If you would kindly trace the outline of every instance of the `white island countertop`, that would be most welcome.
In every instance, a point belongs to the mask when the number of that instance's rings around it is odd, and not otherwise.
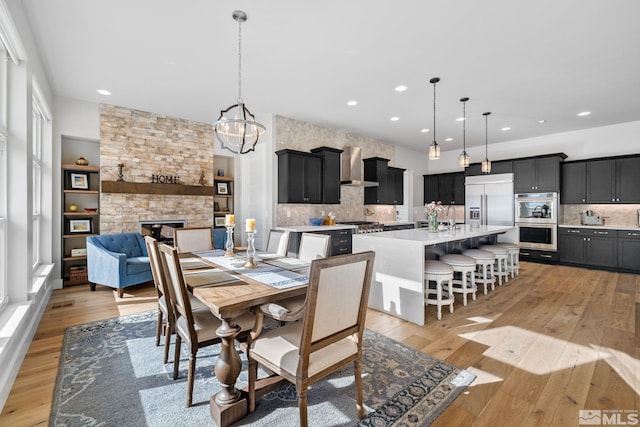
[[[314,226],[310,225],[290,226],[279,226],[275,227],[275,230],[283,231],[296,232],[300,233],[303,232],[316,232],[336,230],[345,229],[350,229],[355,230],[357,226],[348,224],[336,224],[334,225],[326,225]]]
[[[426,229],[408,229],[353,235],[353,253],[371,250],[375,252],[374,272],[369,299],[369,307],[376,309],[421,325],[428,321],[435,320],[435,315],[431,314],[429,319],[425,319],[424,290],[425,259],[440,251],[446,251],[451,247],[459,251],[467,247],[477,247],[479,238],[487,236],[505,233],[505,242],[509,233],[514,230],[514,226],[480,226],[472,229],[469,225],[464,225],[453,231],[430,232]]]

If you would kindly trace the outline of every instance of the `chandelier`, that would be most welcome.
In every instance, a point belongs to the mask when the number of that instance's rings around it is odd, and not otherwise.
[[[232,15],[234,20],[238,22],[238,96],[236,104],[232,105],[226,109],[222,110],[216,122],[213,123],[214,133],[223,148],[231,151],[237,154],[244,154],[254,151],[259,138],[266,130],[265,126],[255,121],[255,117],[246,106],[241,96],[241,67],[242,63],[241,46],[241,24],[247,20],[247,16],[244,11],[236,10]]]
[[[463,103],[463,119],[462,117],[463,125],[463,150],[459,157],[459,167],[465,168],[469,166],[470,162],[470,158],[466,150],[466,103],[469,99],[468,97],[464,97],[459,100]]]
[[[428,156],[430,160],[435,160],[440,159],[440,148],[436,141],[436,85],[441,79],[437,77],[433,77],[435,78],[430,79],[430,83],[432,83],[434,92],[433,97],[433,142],[429,147]]]
[[[485,117],[485,158],[482,162],[481,167],[481,171],[483,174],[487,174],[491,173],[491,161],[489,161],[488,156],[488,116],[492,113],[488,112],[482,113]]]

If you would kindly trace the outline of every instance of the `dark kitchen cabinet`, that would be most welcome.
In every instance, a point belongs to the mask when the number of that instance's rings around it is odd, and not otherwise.
[[[587,202],[592,203],[640,203],[640,187],[637,182],[640,182],[640,156],[629,157],[612,159],[594,160],[588,162],[586,175],[587,181]]]
[[[640,230],[638,231],[618,230],[618,268],[624,270],[640,271]]]
[[[513,161],[514,184],[514,192],[519,193],[544,192],[560,192],[560,162],[567,156],[556,155],[543,157],[523,159]]]
[[[617,253],[618,245],[617,238],[618,230],[582,228],[569,228],[561,227],[558,232],[558,244],[560,255],[560,261],[564,263],[615,269],[618,265]]]
[[[500,160],[498,161],[492,161],[491,170],[491,175],[506,173],[513,173],[513,160]],[[465,169],[464,174],[466,176],[474,176],[483,175],[481,168],[481,163],[474,163]]]
[[[444,205],[454,204],[463,205],[465,202],[465,176],[464,172],[458,172],[454,173],[450,173],[431,175],[424,175],[424,204],[429,203],[432,201],[441,201]]]
[[[577,204],[586,203],[587,199],[586,184],[586,174],[587,162],[571,162],[569,163],[563,163],[561,167],[561,182],[562,180],[560,196],[562,204]]]
[[[278,156],[278,203],[322,203],[322,157],[315,154],[302,152],[288,149],[284,149],[276,152]]]
[[[340,178],[341,156],[342,150],[328,147],[320,147],[311,150],[311,152],[322,157],[322,203],[327,204],[340,204]]]
[[[399,205],[403,204],[403,176],[405,169],[397,168],[388,166],[389,159],[374,157],[372,158],[363,159],[364,167],[364,180],[377,182],[380,184],[376,187],[364,187],[364,204]]]
[[[401,205],[404,203],[403,196],[403,185],[404,173],[405,169],[397,168],[393,167],[389,167],[387,173],[388,199],[392,204],[397,205]]]

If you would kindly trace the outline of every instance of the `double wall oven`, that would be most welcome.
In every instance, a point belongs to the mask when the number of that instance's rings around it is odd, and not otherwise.
[[[558,193],[524,193],[526,194],[515,194],[515,223],[518,228],[520,248],[548,251],[557,251],[557,231],[559,207],[559,200]]]

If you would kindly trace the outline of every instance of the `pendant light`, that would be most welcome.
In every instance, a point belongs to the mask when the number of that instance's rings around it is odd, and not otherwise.
[[[214,133],[223,148],[231,151],[237,154],[244,154],[254,151],[260,135],[264,133],[266,129],[263,125],[255,121],[255,117],[245,105],[241,95],[241,24],[247,20],[247,16],[244,11],[236,10],[232,15],[234,20],[238,22],[238,94],[237,103],[220,112],[220,115],[217,121],[213,123]]]
[[[464,97],[459,100],[463,103],[463,149],[463,150],[459,158],[459,167],[465,168],[469,166],[470,162],[470,158],[466,150],[466,103],[469,99],[468,97]]]
[[[440,77],[435,77],[429,80],[431,84],[432,82],[434,91],[433,98],[433,141],[429,148],[428,156],[430,160],[435,160],[440,159],[440,148],[436,141],[436,83],[440,82]]]
[[[482,162],[481,171],[483,174],[487,174],[491,173],[491,162],[489,161],[487,151],[488,153],[488,116],[492,113],[488,112],[482,113],[485,117],[485,158]]]

